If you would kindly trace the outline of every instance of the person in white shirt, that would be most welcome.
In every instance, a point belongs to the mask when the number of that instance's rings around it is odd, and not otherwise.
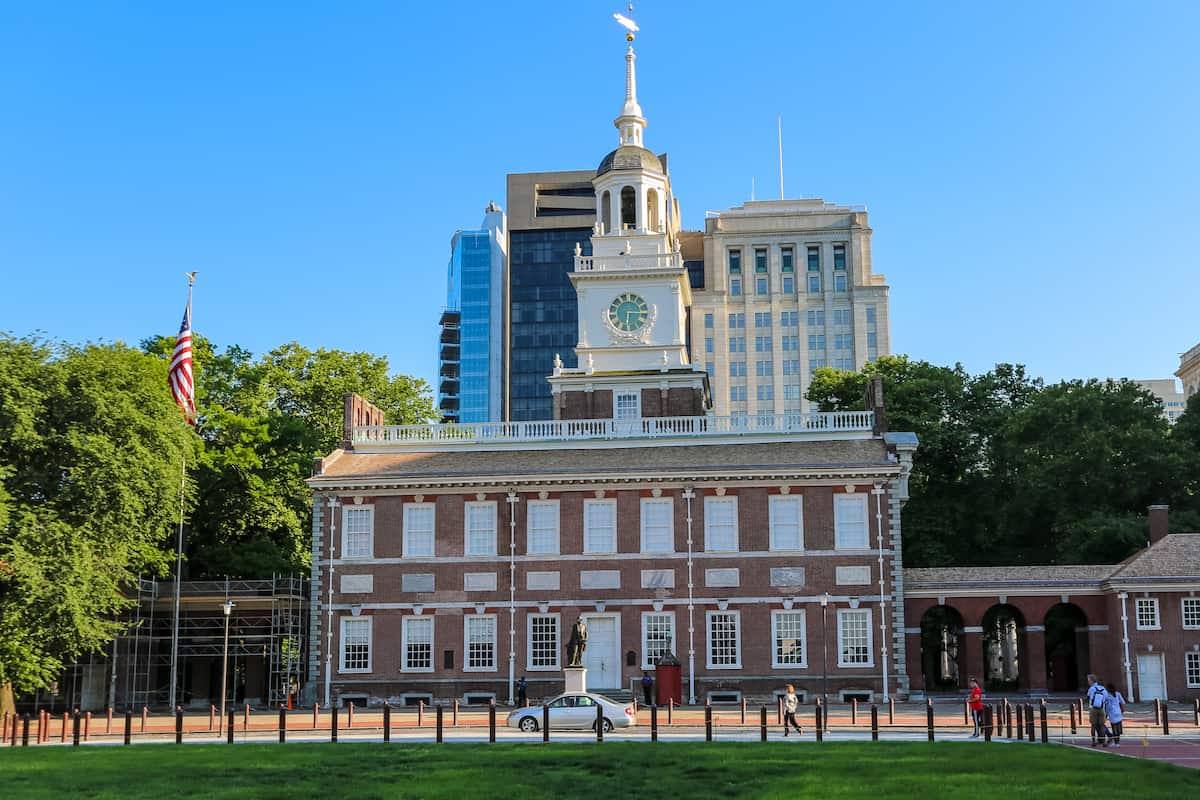
[[[1107,698],[1107,692],[1104,686],[1094,674],[1088,674],[1087,678],[1089,686],[1087,694],[1092,743],[1092,747],[1102,747],[1107,746],[1107,736],[1105,728],[1105,702]]]
[[[1106,685],[1107,697],[1105,704],[1105,712],[1112,731],[1110,738],[1111,746],[1119,748],[1123,725],[1123,708],[1125,704],[1125,699],[1112,683]]]
[[[789,736],[789,725],[794,728],[798,734],[802,734],[802,730],[796,719],[796,714],[798,703],[798,698],[791,684],[786,686],[786,693],[783,697],[784,721],[784,735]]]

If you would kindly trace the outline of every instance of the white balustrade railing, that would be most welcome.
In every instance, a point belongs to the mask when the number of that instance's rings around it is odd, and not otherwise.
[[[568,441],[755,435],[777,435],[871,431],[874,423],[873,411],[844,411],[722,417],[699,416],[647,418],[632,420],[597,419],[386,426],[356,426],[353,430],[353,444],[431,444],[466,445],[482,443]]]
[[[599,270],[640,270],[658,268],[667,268],[682,269],[682,258],[680,253],[657,253],[629,255],[606,256],[602,257],[575,255],[574,268],[576,272],[587,272]]]

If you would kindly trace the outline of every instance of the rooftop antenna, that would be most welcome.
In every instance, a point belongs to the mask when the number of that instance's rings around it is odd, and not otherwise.
[[[783,160],[782,137],[782,128],[781,115],[777,116],[778,136],[779,166],[780,200],[785,200],[784,185],[784,171]]]
[[[756,178],[752,177],[752,184],[751,197],[750,199],[753,203],[755,200],[755,179]]]

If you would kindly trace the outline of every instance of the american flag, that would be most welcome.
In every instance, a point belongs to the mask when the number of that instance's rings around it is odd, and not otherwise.
[[[169,370],[169,385],[175,401],[184,413],[188,423],[195,424],[196,413],[192,355],[191,305],[189,296],[189,303],[185,310]]]

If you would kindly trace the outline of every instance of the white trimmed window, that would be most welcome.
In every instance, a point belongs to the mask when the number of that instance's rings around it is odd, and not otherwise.
[[[1160,629],[1159,611],[1159,604],[1157,598],[1137,598],[1136,603],[1136,628],[1140,630],[1156,630]]]
[[[835,549],[865,549],[869,547],[867,520],[867,495],[860,493],[834,495]]]
[[[373,554],[373,506],[344,506],[342,521],[342,558],[370,558]]]
[[[673,612],[642,612],[642,670],[652,669],[656,666],[658,659],[667,653],[673,653],[673,649],[675,616]]]
[[[1184,629],[1200,629],[1200,598],[1192,597],[1184,597],[1182,600],[1182,621]]]
[[[641,418],[640,399],[640,392],[622,392],[616,394],[614,400],[614,419],[619,420],[636,420]]]
[[[843,667],[866,667],[873,666],[872,637],[870,611],[866,609],[838,609],[838,666]]]
[[[405,503],[404,507],[403,522],[403,557],[412,558],[429,558],[434,556],[434,503]]]
[[[527,503],[527,555],[559,555],[559,500],[534,500]]]
[[[496,502],[466,502],[465,507],[465,556],[494,556],[497,552],[496,538],[497,516]]]
[[[1200,688],[1200,652],[1195,651],[1185,652],[1185,662],[1186,684],[1187,688]]]
[[[469,615],[464,617],[464,644],[465,656],[464,671],[497,671],[496,654],[497,640],[496,617],[493,613],[482,615]]]
[[[432,654],[433,650],[433,618],[422,616],[404,616],[402,623],[402,649],[403,655],[402,672],[433,672]]]
[[[559,614],[529,614],[528,619],[528,648],[527,668],[531,671],[551,671],[559,669]]]
[[[738,548],[737,497],[706,497],[704,501],[705,552],[736,552]]]
[[[796,551],[803,550],[803,512],[801,496],[773,495],[769,500],[770,549],[774,551]]]
[[[372,621],[370,617],[342,617],[340,623],[341,657],[339,671],[345,673],[366,673],[371,671]]]
[[[616,553],[616,499],[590,499],[583,502],[584,529],[583,550],[585,554]]]
[[[646,553],[674,553],[673,500],[666,498],[642,498],[641,503],[641,552]]]
[[[707,668],[712,669],[740,669],[740,611],[707,611],[706,615],[707,631]]]
[[[803,610],[778,610],[772,612],[772,636],[774,644],[772,660],[772,668],[802,667],[807,667],[806,633],[806,616]]]

